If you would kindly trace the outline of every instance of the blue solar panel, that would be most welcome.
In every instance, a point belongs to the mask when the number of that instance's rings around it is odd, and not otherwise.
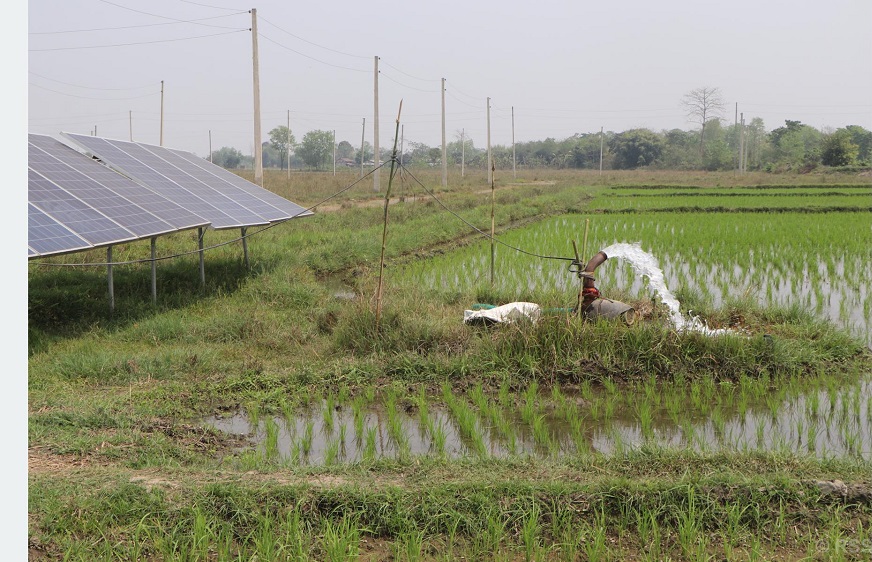
[[[110,143],[177,184],[206,201],[234,219],[238,226],[268,225],[270,221],[252,211],[234,199],[233,195],[239,194],[235,188],[231,194],[225,189],[219,189],[215,185],[205,183],[186,173],[148,149],[144,145],[123,141],[111,140]]]
[[[28,202],[50,216],[93,246],[112,244],[135,240],[139,237],[80,200],[33,170],[28,169]]]
[[[67,137],[74,141],[112,167],[183,207],[189,211],[210,221],[213,228],[218,229],[245,226],[237,221],[202,198],[174,182],[119,148],[102,138],[75,134],[63,133]]]
[[[105,187],[118,195],[142,208],[145,212],[158,217],[178,230],[200,227],[208,225],[208,220],[194,214],[166,198],[121,175],[102,164],[49,136],[30,134],[28,138],[30,143],[49,154],[56,159]]]
[[[291,218],[314,215],[313,213],[294,203],[270,191],[260,187],[219,166],[213,164],[189,152],[173,149],[168,149],[173,153],[185,159],[195,165],[221,179],[259,198],[280,210]]]
[[[222,194],[230,198],[269,222],[276,222],[290,219],[293,215],[269,203],[265,199],[240,188],[182,157],[174,151],[166,148],[140,143],[135,143],[158,156],[190,176],[211,187]],[[274,195],[265,190],[260,190],[267,194]],[[287,204],[288,200],[279,198]]]
[[[103,214],[139,237],[148,237],[175,231],[173,226],[83,174],[71,168],[32,143],[29,143],[28,162],[29,167],[91,207],[97,209]]]
[[[28,257],[39,255],[49,255],[84,250],[90,248],[90,244],[54,219],[33,205],[28,203]]]

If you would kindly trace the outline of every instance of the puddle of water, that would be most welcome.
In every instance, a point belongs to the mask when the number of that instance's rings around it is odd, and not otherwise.
[[[206,425],[230,434],[248,436],[252,448],[265,457],[295,464],[318,465],[431,455],[448,457],[483,456],[502,458],[513,455],[561,456],[593,451],[608,455],[649,445],[709,452],[720,451],[784,452],[821,457],[849,457],[872,460],[872,379],[836,389],[816,390],[785,398],[766,397],[757,401],[711,397],[704,408],[690,406],[692,401],[687,395],[670,408],[661,399],[657,405],[649,405],[641,391],[623,399],[617,393],[611,401],[600,397],[588,402],[569,396],[564,404],[557,404],[544,395],[538,398],[535,412],[524,415],[522,403],[505,407],[492,403],[488,413],[472,406],[476,416],[473,430],[462,431],[463,426],[445,407],[430,405],[426,421],[399,408],[392,416],[381,404],[355,414],[351,408],[341,407],[325,417],[325,402],[291,418],[271,417],[260,420],[255,426],[243,412],[229,417],[212,417],[205,420]],[[495,423],[493,412],[506,423]]]

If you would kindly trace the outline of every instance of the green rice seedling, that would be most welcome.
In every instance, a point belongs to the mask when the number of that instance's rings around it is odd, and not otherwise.
[[[246,407],[246,412],[248,416],[250,431],[252,433],[257,431],[260,425],[260,406],[255,402],[249,402]]]
[[[356,521],[350,518],[344,517],[335,524],[329,519],[324,519],[323,524],[322,547],[328,562],[344,562],[357,558],[360,553],[360,530]]]
[[[409,453],[409,441],[402,424],[396,401],[396,396],[392,393],[388,393],[385,402],[385,408],[387,416],[387,422],[388,436],[393,442],[396,448],[398,458],[406,458]]]
[[[418,408],[419,427],[419,431],[422,438],[425,436],[432,423],[429,412],[429,407],[428,402],[423,386],[415,399],[415,402]]]
[[[349,400],[350,396],[350,392],[349,387],[343,384],[339,389],[337,395],[337,401],[340,406],[342,406]]]
[[[341,423],[339,427],[339,432],[338,441],[341,449],[344,453],[346,447],[347,425],[346,423]]]
[[[332,394],[328,394],[325,400],[322,412],[325,433],[328,435],[332,434],[334,427],[334,398]]]
[[[364,435],[364,429],[365,415],[363,411],[363,405],[362,400],[358,397],[352,402],[353,422],[354,423],[355,439],[358,444],[362,442]]]
[[[586,401],[590,402],[593,398],[593,391],[591,381],[590,379],[584,379],[579,386],[579,391],[582,398]]]
[[[449,386],[446,383],[443,387],[443,397],[450,412],[456,423],[461,436],[468,442],[470,447],[475,454],[483,458],[487,453],[487,449],[482,435],[479,429],[476,415],[466,403],[456,397]]]
[[[282,413],[286,429],[292,437],[296,426],[294,413],[293,406],[289,400],[283,400],[281,406]]]
[[[373,404],[375,401],[376,388],[372,386],[367,386],[364,390],[363,394],[365,398],[367,404]]]
[[[301,450],[304,456],[308,456],[311,450],[314,436],[314,421],[310,420],[307,420],[305,425],[304,434],[301,441]]]
[[[325,447],[324,456],[324,464],[328,466],[332,466],[336,463],[339,453],[340,448],[338,439],[330,439],[327,443]]]
[[[498,401],[500,405],[504,408],[508,408],[512,405],[514,401],[513,402],[510,386],[508,380],[504,379],[501,384],[499,390],[498,397]]]
[[[368,427],[366,430],[366,437],[363,452],[363,458],[367,461],[372,461],[375,459],[377,450],[376,443],[377,445],[377,427]]]
[[[818,417],[820,410],[820,397],[818,391],[811,391],[806,397],[806,405],[809,416],[813,416]]]
[[[268,417],[264,422],[265,437],[264,446],[264,458],[267,460],[275,459],[278,455],[278,440],[279,428],[274,418]]]
[[[435,422],[431,422],[429,431],[431,439],[430,446],[431,450],[438,456],[443,456],[445,453],[445,447],[447,439],[447,432],[442,422],[437,423]]]

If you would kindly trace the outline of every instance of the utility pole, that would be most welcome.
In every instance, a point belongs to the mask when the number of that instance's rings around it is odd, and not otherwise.
[[[442,187],[447,187],[448,184],[447,177],[448,172],[447,167],[447,156],[446,133],[446,116],[445,93],[445,77],[441,79],[442,86],[441,90],[442,128]]]
[[[465,128],[462,128],[461,137],[461,177],[464,177],[465,173]]]
[[[213,158],[212,141],[211,130],[209,130],[209,159],[210,163],[213,163]]]
[[[333,132],[333,176],[337,175],[336,174],[336,152],[337,148],[336,143],[336,134],[334,129]]]
[[[746,169],[745,146],[745,123],[743,113],[740,117],[740,172],[744,173]]]
[[[258,36],[257,28],[256,8],[251,8],[252,26],[251,30],[252,36],[253,72],[254,121],[254,157],[255,183],[263,188],[262,134],[261,129],[260,100],[259,67],[258,46],[257,38]]]
[[[378,91],[378,65],[379,57],[375,55],[374,60],[374,123],[373,127],[374,131],[374,164],[375,168],[373,176],[373,187],[375,192],[380,192],[380,174],[378,167],[380,163],[379,144],[379,114]]]
[[[364,166],[365,154],[364,150],[365,142],[365,117],[363,118],[362,129],[361,143],[360,154],[360,177],[363,178],[364,174]]]
[[[291,151],[291,143],[290,120],[290,112],[291,111],[287,110],[287,176],[290,181],[290,173]]]
[[[600,168],[599,166],[600,175],[602,175],[603,169],[603,151],[604,143],[603,128],[601,125],[601,130],[600,134],[601,140],[600,161]]]
[[[491,147],[490,115],[490,99],[488,96],[487,101],[487,180],[489,184],[493,184],[492,156]]]
[[[160,126],[159,145],[163,147],[164,127],[164,82],[165,81],[161,80],[161,91],[160,114]]]
[[[512,150],[513,172],[513,179],[516,179],[516,156],[515,139],[514,116],[514,109],[512,105],[511,109],[512,123]]]
[[[129,138],[130,142],[133,142],[132,123],[132,110],[129,110]]]

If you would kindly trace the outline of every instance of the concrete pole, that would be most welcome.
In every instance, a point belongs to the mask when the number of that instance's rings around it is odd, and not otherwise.
[[[600,163],[599,169],[600,175],[602,175],[603,169],[603,154],[604,142],[603,127],[601,127],[600,138],[601,136]]]
[[[447,187],[448,183],[447,153],[446,134],[446,115],[445,92],[445,77],[440,80],[442,85],[441,92],[441,106],[442,112],[441,116],[442,118],[441,122],[442,128],[441,130],[442,134],[442,187]]]
[[[513,105],[511,109],[512,119],[512,150],[513,172],[513,179],[516,179],[516,154],[515,139],[514,116],[514,110]]]
[[[744,147],[743,143],[744,139],[744,119],[743,112],[740,116],[739,127],[739,172],[742,173],[744,172]]]
[[[289,180],[290,178],[290,170],[291,148],[291,142],[290,119],[290,112],[291,111],[287,110],[287,130],[288,128],[287,135],[287,174]]]
[[[360,177],[362,178],[364,175],[364,166],[365,154],[364,150],[365,144],[365,116],[362,123],[362,131],[360,153]]]
[[[164,129],[164,82],[162,79],[161,84],[161,92],[160,115],[160,126],[159,145],[163,147]]]
[[[378,65],[379,57],[375,55],[374,60],[374,122],[373,126],[374,132],[374,165],[377,169],[380,164],[379,141],[379,114],[378,91]],[[380,172],[376,170],[373,175],[373,188],[375,192],[380,192]]]
[[[487,101],[487,178],[488,184],[493,184],[493,170],[491,144],[490,117],[490,99],[488,96]]]
[[[465,173],[465,128],[462,128],[461,137],[461,177],[464,177]]]
[[[256,8],[251,8],[252,22],[252,26],[251,30],[252,36],[253,72],[254,121],[254,172],[255,183],[263,188],[262,137],[261,126],[260,99],[259,67]]]

